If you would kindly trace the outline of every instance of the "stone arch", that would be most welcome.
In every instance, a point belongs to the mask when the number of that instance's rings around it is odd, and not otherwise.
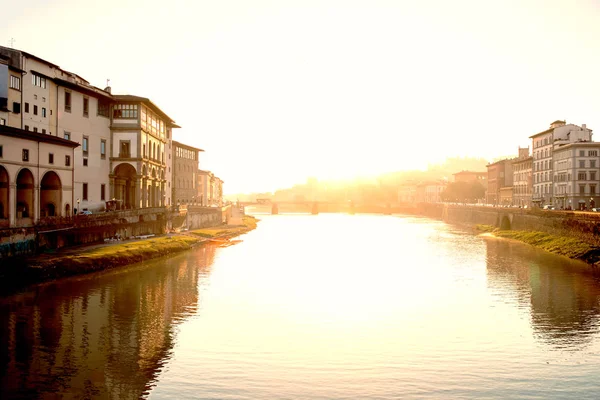
[[[65,206],[65,216],[70,216],[71,210],[70,204],[68,202]]]
[[[142,175],[145,176],[147,175],[147,170],[146,165],[142,165]]]
[[[16,183],[17,190],[16,209],[17,218],[33,218],[34,194],[34,176],[28,168],[22,168],[17,176]]]
[[[8,211],[9,205],[9,176],[7,171],[4,167],[0,165],[0,219],[9,219],[9,209]]]
[[[114,195],[116,200],[121,200],[124,208],[134,208],[136,186],[136,179],[137,171],[133,166],[127,163],[122,163],[115,167],[114,173],[115,179]]]
[[[62,184],[58,175],[53,171],[49,171],[44,174],[40,184],[40,217],[47,217],[60,216],[62,199]]]
[[[511,223],[510,219],[508,215],[503,215],[499,218],[501,218],[500,225],[500,229],[503,230],[511,230]]]

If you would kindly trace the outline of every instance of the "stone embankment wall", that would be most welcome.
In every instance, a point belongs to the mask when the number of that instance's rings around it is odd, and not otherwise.
[[[188,208],[186,220],[184,225],[187,224],[187,228],[191,230],[221,225],[224,221],[225,216],[221,208],[197,207],[192,207]]]
[[[448,223],[463,224],[473,226],[479,224],[492,225],[499,228],[528,231],[539,231],[559,235],[565,235],[578,238],[593,245],[600,245],[600,213],[569,211],[553,211],[534,208],[530,209],[467,206],[443,204],[428,204],[424,203],[417,206],[415,212],[420,215],[443,220]]]

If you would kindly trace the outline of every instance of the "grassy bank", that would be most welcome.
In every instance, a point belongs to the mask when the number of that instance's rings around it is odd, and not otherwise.
[[[257,219],[247,216],[243,218],[244,225],[238,226],[221,226],[190,232],[194,234],[166,236],[143,240],[100,244],[78,248],[64,249],[54,254],[42,254],[29,258],[11,259],[9,264],[0,269],[0,293],[9,293],[17,289],[30,284],[71,276],[116,268],[185,251],[202,242],[208,238],[217,237],[223,240],[237,236],[256,228]]]
[[[599,248],[572,237],[560,235],[555,235],[543,232],[532,231],[501,230],[489,225],[477,225],[476,230],[483,232],[488,232],[497,237],[515,240],[522,242],[552,253],[573,259],[582,260],[592,264],[597,264],[600,260],[600,250]]]
[[[244,216],[242,219],[242,225],[228,226],[218,226],[214,227],[206,228],[190,231],[194,235],[204,238],[218,239],[225,239],[237,236],[247,232],[256,228],[258,220],[254,217],[250,216]]]

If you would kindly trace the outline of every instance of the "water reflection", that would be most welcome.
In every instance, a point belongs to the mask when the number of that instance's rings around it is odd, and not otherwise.
[[[104,274],[39,286],[32,290],[0,300],[0,340],[4,344],[0,349],[0,398],[27,398],[52,397],[59,393],[61,398],[102,398],[137,399],[149,391],[170,355],[174,342],[176,324],[196,312],[198,305],[198,286],[208,277],[215,253],[215,246],[206,246],[196,251],[167,260],[155,261],[128,271]]]
[[[561,349],[577,350],[593,341],[594,335],[599,331],[600,299],[600,286],[593,270],[585,264],[549,254],[521,244],[492,238],[486,240],[488,285],[492,293],[499,295],[506,302],[513,302],[521,308],[529,310],[531,323],[535,337],[540,341]]]

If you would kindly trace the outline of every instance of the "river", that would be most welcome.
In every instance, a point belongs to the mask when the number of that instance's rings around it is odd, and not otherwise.
[[[431,219],[401,216],[323,214],[264,216],[257,229],[239,238],[241,242],[225,248],[209,244],[170,258],[151,261],[133,267],[39,285],[0,300],[0,398],[115,399],[266,399],[531,398],[592,399],[600,396],[600,281],[587,266],[517,243],[474,235],[469,231]]]

